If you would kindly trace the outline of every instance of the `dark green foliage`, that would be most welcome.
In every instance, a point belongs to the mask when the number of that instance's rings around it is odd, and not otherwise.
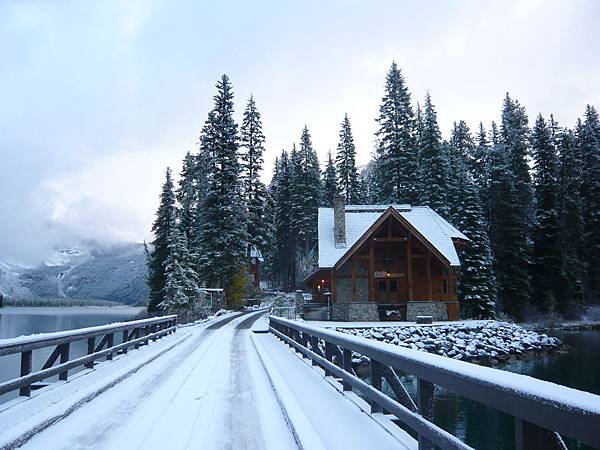
[[[223,75],[216,85],[217,93],[214,98],[214,108],[209,115],[205,128],[210,135],[203,136],[203,139],[211,143],[208,148],[212,150],[212,170],[209,178],[207,192],[202,206],[203,212],[203,224],[200,242],[200,277],[210,287],[226,287],[245,263],[247,243],[247,225],[240,183],[240,166],[238,158],[238,134],[237,125],[233,118],[233,92],[227,76]]]
[[[172,178],[169,167],[166,172],[166,179],[163,185],[161,194],[159,207],[156,214],[156,218],[152,227],[154,238],[148,253],[148,284],[150,292],[150,300],[148,306],[148,312],[157,312],[160,304],[164,299],[164,290],[166,282],[165,264],[169,254],[168,244],[172,229],[176,224],[176,200]]]
[[[584,222],[582,208],[582,200],[580,195],[582,182],[582,165],[577,153],[574,134],[566,129],[558,138],[559,158],[560,163],[559,174],[558,207],[558,217],[560,233],[559,240],[561,259],[560,277],[557,289],[557,309],[564,314],[570,316],[576,316],[583,305],[584,299],[584,284],[586,269],[584,260],[585,250]]]
[[[318,158],[312,146],[311,138],[306,125],[302,132],[299,149],[291,153],[291,181],[292,185],[291,194],[291,210],[290,225],[299,245],[307,253],[312,245],[317,241],[317,220],[318,210],[321,200],[321,173]]]
[[[250,97],[245,111],[242,125],[240,129],[242,168],[241,174],[242,190],[247,209],[248,219],[248,242],[262,251],[265,247],[267,230],[265,229],[266,217],[265,213],[266,193],[266,188],[259,178],[262,171],[265,138],[262,131],[261,115],[256,106],[254,99]]]
[[[326,167],[323,173],[323,177],[322,184],[323,188],[322,195],[322,205],[326,207],[333,207],[333,198],[337,195],[339,191],[337,182],[336,171],[332,158],[331,152],[328,152],[328,159]]]
[[[550,312],[556,309],[559,301],[557,294],[561,265],[557,208],[558,194],[558,173],[556,148],[550,129],[541,115],[538,115],[532,132],[531,139],[535,173],[534,184],[536,203],[536,211],[533,232],[532,285],[532,302],[541,312]]]
[[[356,204],[361,202],[361,197],[358,172],[356,166],[356,150],[352,134],[350,122],[347,113],[342,123],[339,135],[339,140],[335,162],[336,166],[338,184],[340,192],[345,195],[347,204]],[[327,188],[324,189],[327,193]]]
[[[413,184],[420,184],[420,205],[429,206],[444,217],[448,217],[449,208],[448,189],[448,161],[443,153],[441,135],[437,121],[437,115],[429,93],[427,93],[425,100],[424,110],[422,118],[422,122],[418,144],[421,164],[420,167],[420,177],[413,179]]]
[[[443,144],[443,153],[446,159],[447,171],[447,200],[446,217],[450,222],[454,224],[458,223],[462,220],[460,206],[462,201],[464,177],[466,176],[462,171],[468,167],[470,153],[472,153],[474,146],[473,140],[469,128],[463,120],[454,123],[450,141]]]
[[[418,177],[418,154],[415,133],[416,124],[411,104],[410,95],[400,70],[394,61],[386,77],[385,93],[380,106],[378,121],[379,128],[377,132],[378,144],[376,151],[376,160],[373,184],[375,200],[381,203],[402,203],[417,204],[419,195],[418,185],[416,181]]]

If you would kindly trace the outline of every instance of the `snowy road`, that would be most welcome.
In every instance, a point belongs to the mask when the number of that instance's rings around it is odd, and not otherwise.
[[[252,323],[261,316],[261,312],[235,318],[224,325],[222,321],[203,330],[192,331],[192,337],[166,354],[140,369],[135,375],[128,378],[29,441],[23,448],[32,449],[209,449],[294,449],[296,445],[249,336]]]

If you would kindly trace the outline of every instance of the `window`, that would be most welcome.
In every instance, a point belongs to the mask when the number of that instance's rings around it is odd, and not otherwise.
[[[390,280],[389,285],[389,292],[394,292],[394,293],[398,291],[397,282],[396,280]]]
[[[378,284],[379,288],[379,292],[386,292],[386,281],[382,280],[380,280]]]

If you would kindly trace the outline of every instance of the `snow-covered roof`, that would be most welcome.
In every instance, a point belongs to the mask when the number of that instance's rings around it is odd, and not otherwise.
[[[334,208],[319,208],[318,221],[319,253],[319,267],[324,268],[333,267],[346,253],[384,213],[387,209],[391,207],[406,220],[435,248],[448,260],[451,266],[461,266],[452,238],[468,240],[468,238],[429,207],[425,206],[395,205],[346,205],[345,210],[346,243],[344,247],[336,247],[334,240]]]
[[[264,260],[262,254],[259,249],[255,246],[250,244],[249,254],[250,258],[256,258],[259,260],[257,261],[263,262]]]

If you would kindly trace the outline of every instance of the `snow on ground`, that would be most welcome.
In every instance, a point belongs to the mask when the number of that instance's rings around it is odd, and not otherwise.
[[[460,360],[484,360],[489,359],[502,360],[507,359],[512,355],[520,355],[527,352],[536,352],[555,349],[562,345],[559,339],[532,331],[515,324],[493,321],[471,321],[467,323],[446,323],[433,326],[424,326],[412,324],[393,327],[352,328],[337,328],[337,331],[397,345],[401,347],[414,349],[449,357]]]
[[[223,320],[206,326],[188,327],[173,336],[186,334],[187,338],[169,352],[138,369],[134,375],[127,378],[28,441],[23,448],[32,449],[109,449],[132,448],[156,449],[211,448],[251,449],[258,448],[286,449],[295,447],[295,442],[279,406],[270,388],[267,375],[257,361],[249,337],[251,324],[262,312],[235,318],[223,326]]]

